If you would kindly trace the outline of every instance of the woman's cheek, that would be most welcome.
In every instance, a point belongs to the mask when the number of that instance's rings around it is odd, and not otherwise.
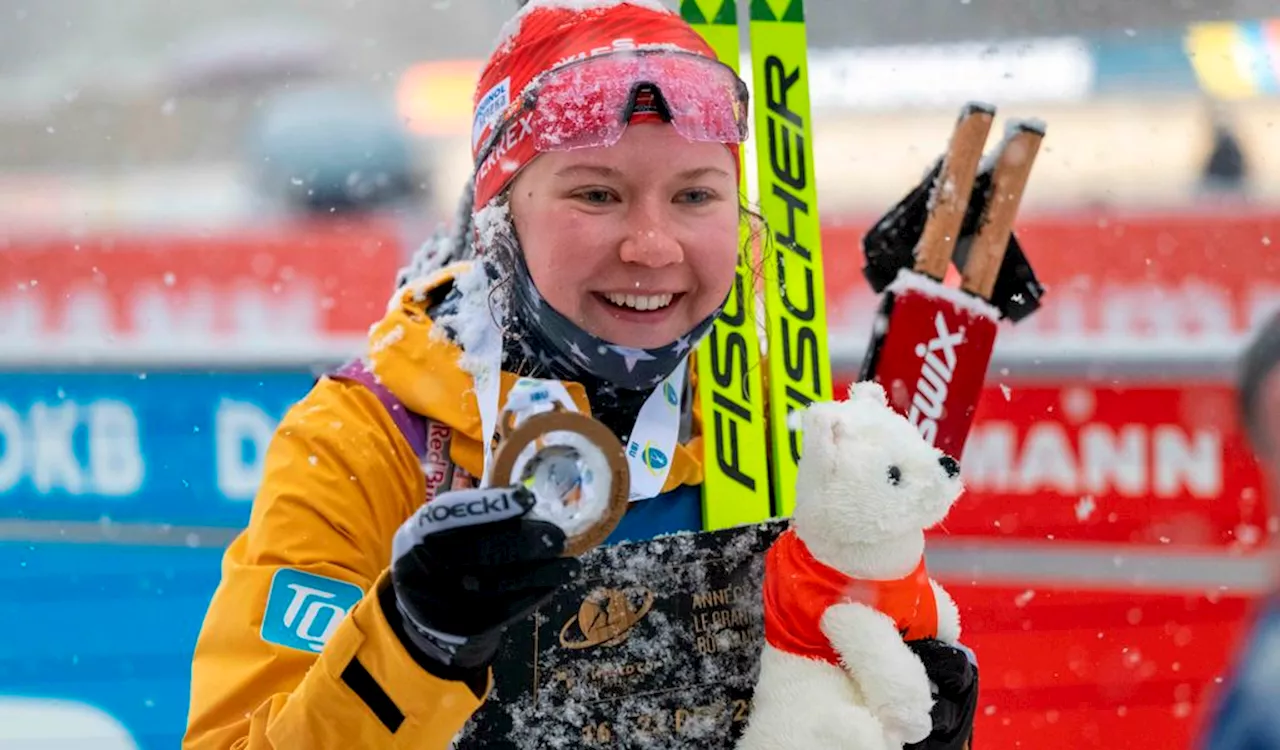
[[[553,213],[551,223],[551,231],[559,240],[573,239],[582,240],[591,238],[600,231],[600,223],[604,218],[586,212],[569,207],[563,207]]]
[[[739,252],[739,234],[736,223],[732,231],[709,233],[703,237],[716,237],[714,244],[703,242],[704,246],[697,256],[706,259],[705,268],[701,271],[719,296],[727,295],[735,276]]]
[[[564,267],[572,265],[577,249],[573,239],[581,230],[578,219],[571,211],[553,209],[543,212],[532,229],[536,234],[536,242],[542,252],[543,267],[560,273]]]

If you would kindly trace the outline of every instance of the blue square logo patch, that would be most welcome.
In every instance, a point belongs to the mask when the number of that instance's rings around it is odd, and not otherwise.
[[[349,612],[364,597],[361,588],[348,582],[282,567],[273,576],[260,634],[263,641],[291,648],[318,653]]]

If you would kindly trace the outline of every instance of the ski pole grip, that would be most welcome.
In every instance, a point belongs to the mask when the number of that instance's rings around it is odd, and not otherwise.
[[[945,277],[962,226],[985,143],[993,121],[995,109],[989,105],[972,102],[965,106],[958,119],[930,196],[930,210],[915,252],[915,271],[939,281]]]
[[[1045,133],[1044,126],[1035,122],[1021,121],[1012,125],[1006,142],[1000,152],[992,174],[989,200],[977,233],[973,238],[962,274],[962,289],[985,300],[991,299],[1011,236],[1014,222],[1041,142]]]

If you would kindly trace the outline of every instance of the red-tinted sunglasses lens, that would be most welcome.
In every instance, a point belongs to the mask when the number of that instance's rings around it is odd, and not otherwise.
[[[539,81],[532,109],[530,126],[537,151],[553,151],[614,145],[627,125],[625,117],[637,88],[646,83],[657,88],[671,116],[671,123],[686,140],[705,142],[742,143],[748,135],[748,108],[745,88],[730,68],[695,54],[621,54],[596,57],[549,72]]]

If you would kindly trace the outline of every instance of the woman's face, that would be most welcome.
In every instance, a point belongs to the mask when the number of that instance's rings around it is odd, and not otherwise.
[[[674,343],[724,302],[734,278],[739,243],[739,202],[732,154],[723,144],[690,142],[665,123],[633,123],[614,146],[544,153],[524,168],[513,183],[509,208],[533,280],[547,303],[588,332],[610,343],[639,348],[654,348]]]

